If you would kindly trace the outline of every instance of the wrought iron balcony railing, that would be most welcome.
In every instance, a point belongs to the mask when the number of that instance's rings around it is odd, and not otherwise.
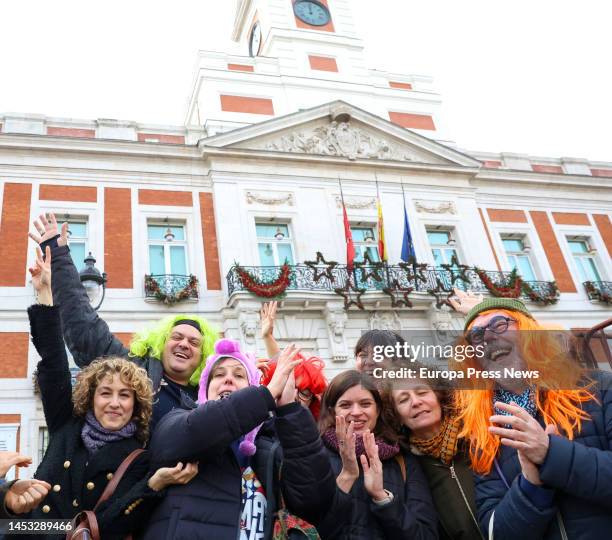
[[[353,269],[351,281],[367,291],[380,291],[388,287],[412,288],[416,292],[426,292],[433,289],[446,290],[450,291],[453,287],[471,291],[487,293],[488,289],[474,269],[448,270],[441,268],[419,266],[415,269],[411,265],[403,265],[365,266]],[[337,288],[343,288],[346,284],[349,274],[346,265],[338,265],[330,271],[334,282],[324,274],[315,279],[315,271],[310,265],[293,264],[288,291],[333,292]],[[240,267],[247,271],[259,282],[270,282],[277,278],[280,272],[281,266]],[[553,282],[543,281],[527,281],[533,293],[553,298],[557,298],[557,290]],[[228,291],[230,296],[236,292],[247,290],[241,280],[236,267],[232,267],[227,275]],[[512,279],[511,272],[485,271],[491,282],[499,286],[508,286]],[[521,294],[526,298],[532,298],[523,290]]]
[[[163,274],[165,275],[145,275],[145,298],[153,298],[165,303],[170,304],[180,301],[190,299],[198,299],[198,283],[196,277],[192,275]]]
[[[608,304],[612,304],[612,281],[587,281],[583,283],[590,300],[597,300]]]

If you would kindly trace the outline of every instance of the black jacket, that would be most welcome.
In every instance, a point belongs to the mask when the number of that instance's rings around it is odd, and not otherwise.
[[[437,527],[437,516],[426,479],[414,456],[405,452],[403,456],[406,467],[406,481],[404,481],[400,466],[396,458],[383,461],[383,472],[384,488],[394,494],[394,501],[382,507],[374,504],[365,489],[362,475],[357,479],[348,495],[336,487],[332,496],[324,506],[325,514],[308,514],[306,518],[316,526],[323,540],[429,540],[438,538]],[[335,452],[326,448],[328,460],[336,478],[340,472],[342,467],[341,457]]]
[[[152,382],[154,394],[162,391],[163,366],[161,360],[149,356],[141,357],[128,356],[129,350],[110,331],[106,322],[102,320],[91,306],[85,289],[81,284],[78,271],[72,260],[68,246],[57,246],[57,236],[41,244],[41,248],[44,252],[47,245],[51,247],[52,265],[52,280],[53,298],[60,308],[64,340],[78,366],[85,367],[98,357],[113,356],[120,356],[130,360],[146,370]],[[177,408],[193,406],[193,399],[182,391],[176,403]]]
[[[503,445],[496,459],[510,489],[506,487],[494,466],[488,476],[478,476],[476,480],[476,499],[482,532],[488,531],[489,521],[494,510],[494,540],[517,539],[528,540],[561,538],[557,514],[561,517],[568,536],[572,540],[586,540],[610,538],[612,527],[612,374],[598,370],[590,375],[597,383],[592,390],[598,400],[583,403],[583,410],[592,418],[582,422],[582,428],[573,441],[561,436],[549,436],[549,449],[544,461],[539,467],[540,477],[545,487],[554,490],[552,505],[535,505],[519,485],[520,465],[516,451]]]
[[[28,517],[38,519],[71,519],[81,510],[92,510],[115,471],[121,463],[133,450],[143,446],[135,437],[107,444],[102,449],[90,456],[81,439],[81,431],[85,420],[73,416],[70,373],[61,334],[59,312],[57,307],[35,305],[28,308],[33,342],[42,358],[38,365],[38,380],[50,441],[44,457],[35,474],[35,478],[51,483],[52,489],[44,500]],[[101,533],[104,539],[120,538],[141,526],[144,518],[164,493],[151,490],[148,486],[149,454],[145,452],[139,456],[127,471],[110,500],[106,501],[96,513]],[[48,537],[56,539],[57,535]]]
[[[153,514],[143,537],[147,540],[164,540],[197,539],[234,540],[239,537],[240,529],[242,473],[230,444],[266,420],[275,408],[275,402],[266,387],[247,387],[234,393],[226,400],[208,402],[190,410],[173,410],[160,421],[151,441],[152,464],[158,466],[184,461],[199,460],[199,473],[188,485],[170,487],[166,497]],[[298,513],[303,501],[308,501],[308,507],[319,510],[318,497],[325,499],[333,494],[335,481],[329,470],[320,438],[310,412],[295,402],[276,410],[276,416],[272,422],[280,439],[266,425],[261,429],[256,440],[257,449],[251,464],[266,493],[267,509],[264,525],[264,539],[271,538],[273,516],[278,506],[280,487],[288,506]],[[279,445],[281,441],[284,452],[282,480],[279,474],[282,453]]]

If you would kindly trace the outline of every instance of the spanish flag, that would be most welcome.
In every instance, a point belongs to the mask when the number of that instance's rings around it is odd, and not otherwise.
[[[388,257],[385,244],[384,227],[382,207],[380,200],[380,198],[377,198],[378,222],[378,247],[380,259],[383,261],[387,261]]]

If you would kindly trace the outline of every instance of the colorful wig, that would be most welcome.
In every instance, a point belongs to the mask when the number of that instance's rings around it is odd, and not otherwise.
[[[590,418],[582,409],[581,403],[596,399],[589,389],[592,383],[585,375],[584,370],[570,358],[560,339],[536,321],[519,312],[500,309],[483,311],[479,316],[493,311],[499,312],[517,321],[518,330],[524,332],[521,337],[520,345],[522,357],[526,362],[528,370],[540,370],[536,395],[536,408],[546,424],[553,424],[571,441],[580,430],[582,421]],[[501,442],[499,437],[490,433],[488,429],[490,423],[489,418],[493,413],[494,381],[489,379],[483,385],[483,379],[476,379],[480,389],[458,390],[455,395],[456,406],[462,426],[459,436],[470,440],[470,456],[473,470],[480,474],[489,474]],[[477,360],[473,357],[461,362],[453,362],[453,368],[466,372],[468,368],[482,369]],[[474,379],[465,378],[466,383]]]
[[[313,398],[309,406],[309,408],[315,419],[318,420],[320,413],[320,401],[322,393],[324,392],[328,385],[323,373],[325,365],[323,361],[317,357],[306,358],[300,353],[296,356],[303,360],[295,369],[294,372],[297,390],[308,390],[313,393]],[[276,361],[268,367],[262,379],[261,384],[268,385],[271,380],[276,368]]]
[[[198,386],[201,374],[205,364],[206,358],[214,352],[214,345],[220,334],[204,319],[196,315],[176,314],[165,318],[160,321],[154,326],[140,332],[135,335],[130,344],[130,350],[129,355],[136,357],[143,357],[147,355],[161,361],[164,348],[167,341],[176,322],[183,319],[190,319],[198,322],[201,329],[202,338],[200,363],[188,382],[193,386]]]

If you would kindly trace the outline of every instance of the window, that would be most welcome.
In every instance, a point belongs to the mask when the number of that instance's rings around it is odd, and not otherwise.
[[[38,437],[38,463],[40,464],[46,452],[49,442],[49,433],[47,427],[40,427]]]
[[[568,238],[568,244],[578,271],[580,280],[581,282],[592,281],[601,281],[600,275],[596,265],[594,256],[591,250],[587,239]]]
[[[268,222],[269,223],[256,223],[256,232],[259,257],[261,266],[281,266],[286,260],[289,265],[294,265],[294,255],[290,228],[288,224]]]
[[[443,264],[451,264],[453,256],[458,257],[455,247],[455,241],[452,236],[451,231],[447,230],[427,230],[427,236],[432,252],[434,262],[434,266],[439,267]]]
[[[372,262],[376,262],[380,261],[377,239],[375,233],[375,226],[351,226],[351,230],[355,251],[355,262],[363,262],[366,251],[368,253]]]
[[[89,251],[88,242],[88,223],[86,218],[67,218],[68,228],[68,242],[72,259],[78,271],[80,271],[85,267],[84,260]]]
[[[151,275],[188,275],[187,266],[187,262],[185,232],[185,228],[182,224],[162,222],[164,223],[148,223],[148,236],[149,270]]]
[[[529,248],[525,246],[524,238],[518,238],[508,237],[502,239],[503,246],[509,263],[512,268],[516,268],[524,280],[529,281],[535,281],[536,279],[531,262],[529,258]]]

